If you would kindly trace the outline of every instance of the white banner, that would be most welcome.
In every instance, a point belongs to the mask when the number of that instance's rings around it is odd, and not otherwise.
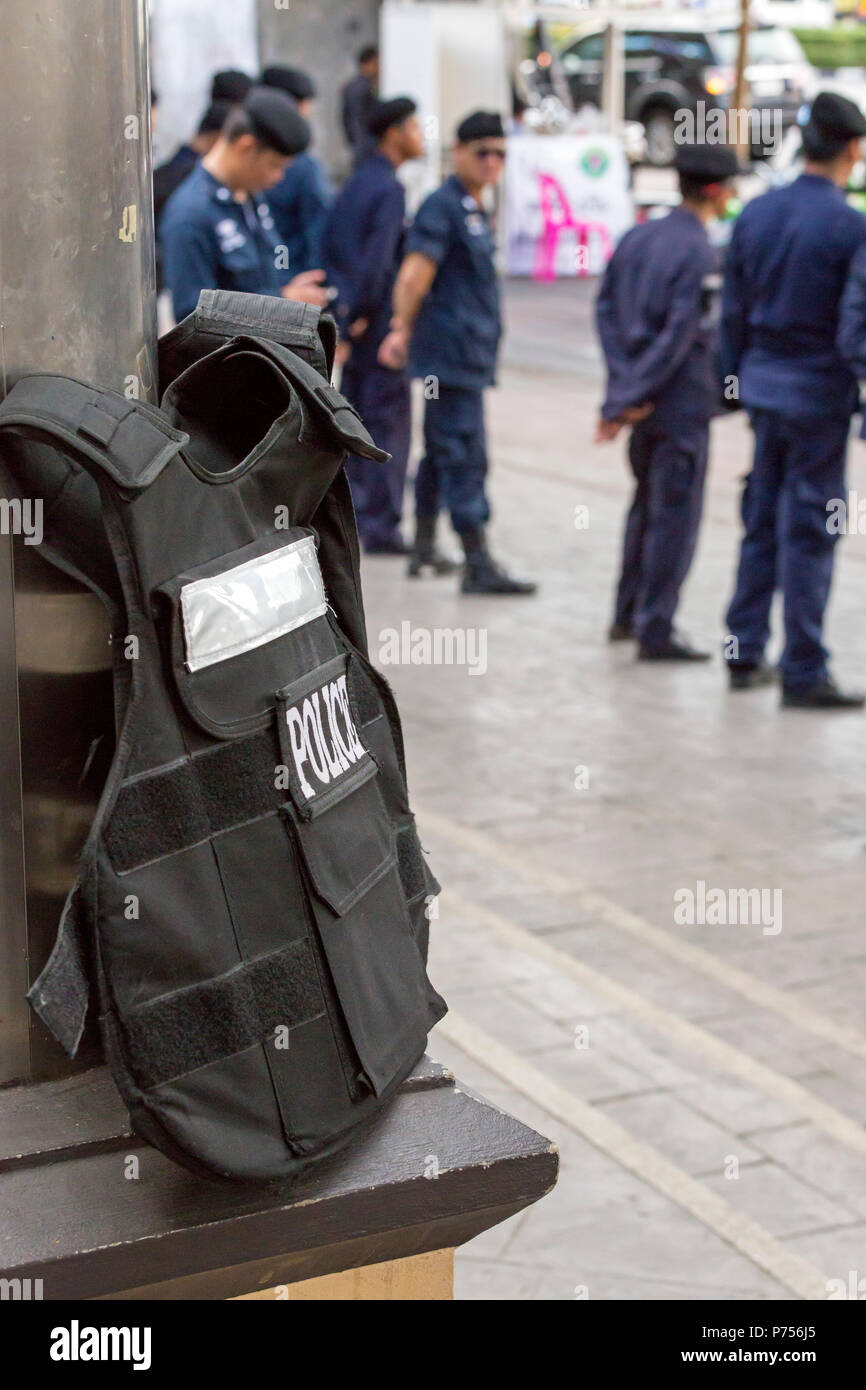
[[[214,0],[150,0],[152,77],[160,101],[154,141],[155,165],[169,158],[179,145],[193,135],[208,104],[211,79],[214,72],[221,69],[240,69],[255,77],[259,67],[256,0],[232,0],[228,5],[214,4]]]
[[[506,197],[507,272],[512,275],[528,275],[539,280],[551,280],[561,276],[600,274],[611,256],[614,245],[634,221],[634,209],[628,185],[628,165],[621,142],[609,134],[535,136],[521,133],[508,139]]]

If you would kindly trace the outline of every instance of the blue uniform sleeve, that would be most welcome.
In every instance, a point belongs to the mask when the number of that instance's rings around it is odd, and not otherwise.
[[[837,348],[852,372],[860,379],[866,378],[866,245],[863,245],[853,259],[840,305]]]
[[[196,221],[186,221],[176,217],[163,224],[161,237],[162,263],[165,282],[171,294],[175,318],[179,322],[196,308],[201,290],[218,288],[218,257],[213,233],[207,227]]]
[[[427,257],[438,265],[442,263],[452,243],[454,232],[452,221],[447,207],[437,195],[433,194],[422,204],[408,233],[406,244],[406,254],[418,253]]]
[[[596,303],[596,324],[608,371],[608,384],[607,397],[602,408],[602,414],[607,418],[614,418],[619,413],[613,401],[628,384],[628,354],[616,312],[615,287],[618,270],[616,251],[606,267],[601,287]]]
[[[405,193],[402,185],[395,181],[377,202],[373,220],[367,232],[364,250],[357,268],[356,293],[348,317],[349,322],[362,318],[370,319],[378,310],[390,289],[404,224],[405,204]]]
[[[701,313],[701,287],[705,267],[702,258],[694,256],[682,263],[672,284],[671,296],[665,321],[650,343],[643,351],[629,353],[622,335],[615,303],[616,255],[609,264],[597,304],[597,324],[608,367],[608,388],[602,408],[603,419],[616,419],[628,408],[647,403],[653,403],[677,371],[693,345],[699,328]]]
[[[743,356],[748,345],[748,313],[749,295],[745,284],[744,255],[742,247],[742,224],[739,219],[735,225],[727,255],[723,282],[720,355],[722,376],[725,380],[739,375]]]

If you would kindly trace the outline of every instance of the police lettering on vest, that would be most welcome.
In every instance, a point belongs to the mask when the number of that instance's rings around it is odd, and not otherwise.
[[[281,746],[287,747],[290,784],[299,810],[310,811],[315,797],[322,801],[322,792],[342,792],[350,774],[355,782],[376,775],[376,766],[359,737],[352,713],[344,662],[339,657],[334,664],[335,674],[307,693],[308,682],[302,682],[277,696],[283,711],[284,727],[281,732]]]

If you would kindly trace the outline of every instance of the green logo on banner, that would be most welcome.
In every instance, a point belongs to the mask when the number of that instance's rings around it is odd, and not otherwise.
[[[588,176],[594,178],[601,177],[607,170],[609,163],[608,154],[602,149],[587,149],[581,158],[581,167]]]

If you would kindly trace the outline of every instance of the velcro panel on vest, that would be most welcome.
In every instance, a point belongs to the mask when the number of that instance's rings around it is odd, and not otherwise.
[[[32,1007],[70,1057],[76,1054],[85,1026],[89,997],[89,983],[86,960],[80,886],[77,882],[65,902],[54,946],[48,961],[27,995]]]
[[[267,730],[192,756],[169,767],[136,777],[123,785],[102,837],[114,869],[120,874],[203,842],[220,832],[275,811],[286,801],[286,791],[277,789],[275,778],[280,759],[273,731]]]
[[[325,1007],[313,954],[306,937],[278,951],[240,965],[223,976],[164,995],[127,1013],[123,1021],[130,1061],[138,1085],[145,1087],[155,1086],[263,1042],[281,1026],[290,1029],[323,1015]]]
[[[399,873],[405,898],[410,902],[424,892],[427,884],[425,875],[423,855],[414,824],[411,821],[399,828],[396,837],[396,848]]]
[[[382,716],[384,711],[375,686],[364,669],[357,663],[350,663],[350,683],[357,714],[359,725],[364,726]]]

